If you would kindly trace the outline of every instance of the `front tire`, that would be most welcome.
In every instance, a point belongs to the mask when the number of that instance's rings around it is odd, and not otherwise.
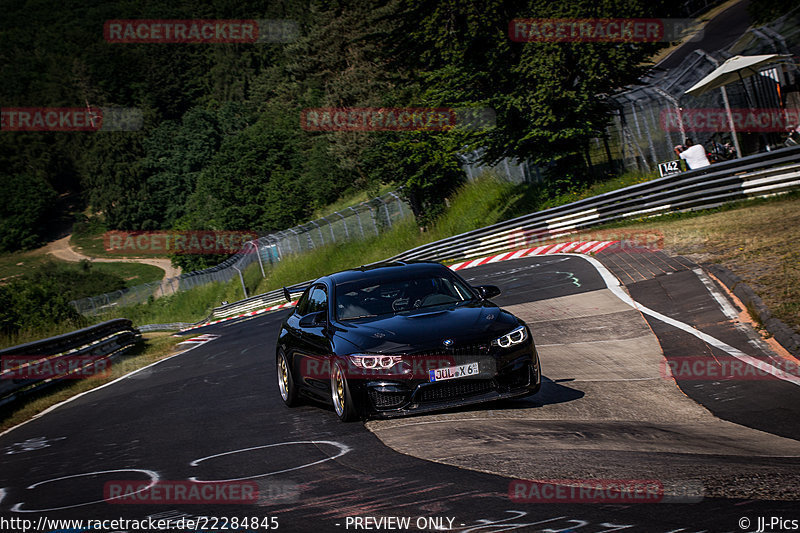
[[[288,407],[293,407],[299,404],[297,390],[295,385],[290,363],[285,353],[281,349],[277,355],[276,364],[277,362],[277,378],[279,391],[282,399]]]
[[[331,393],[335,412],[342,422],[350,422],[358,419],[358,412],[352,398],[347,380],[340,364],[335,361],[331,374]]]

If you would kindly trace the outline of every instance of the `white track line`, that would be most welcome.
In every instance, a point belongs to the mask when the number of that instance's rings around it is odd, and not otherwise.
[[[705,273],[702,269],[698,268],[691,269],[697,276],[707,289],[711,295],[718,303],[723,313],[730,319],[734,321],[738,321],[738,313],[725,296],[722,295],[713,282]]]
[[[762,360],[757,359],[691,326],[650,309],[633,300],[620,286],[620,282],[601,262],[594,258],[580,254],[566,254],[582,258],[591,263],[600,274],[609,290],[617,296],[621,301],[645,314],[688,333],[700,339],[708,344],[725,352],[737,359],[758,369],[790,383],[800,386],[800,377],[783,371]]]
[[[766,372],[780,379],[800,386],[800,376],[788,373],[762,360],[757,359],[689,325],[645,307],[634,300],[621,288],[619,280],[599,261],[593,257],[584,254],[597,252],[618,241],[602,241],[590,247],[586,247],[587,243],[563,243],[555,245],[546,250],[545,255],[561,255],[579,257],[591,263],[604,280],[606,287],[622,301],[640,312],[686,332],[719,349],[739,360],[758,369]],[[703,272],[698,273],[694,268],[695,273],[704,284],[727,316],[733,319],[735,323],[738,319],[738,315],[725,297],[718,293],[713,284]],[[500,261],[517,259],[524,255],[530,257],[549,247],[539,247],[535,249],[525,249],[517,251],[510,255],[500,254],[491,258]],[[489,257],[485,257],[449,266],[453,270],[458,270],[470,268],[484,264]],[[575,251],[580,250],[584,253],[565,253],[561,251],[577,247]]]
[[[133,371],[118,378],[112,381],[95,388],[83,392],[56,404],[35,415],[31,418],[0,433],[0,437],[32,421],[37,419],[58,408],[83,396],[102,389],[125,379],[151,367],[169,360],[180,355],[182,355],[204,344],[195,344],[189,348],[180,352]]]

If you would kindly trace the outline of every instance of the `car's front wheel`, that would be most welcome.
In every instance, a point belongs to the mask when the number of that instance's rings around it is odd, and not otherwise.
[[[291,366],[285,353],[281,349],[277,355],[277,377],[278,385],[281,397],[285,404],[290,407],[296,406],[298,403],[297,391],[292,374]]]
[[[342,422],[349,422],[358,419],[358,411],[353,401],[345,374],[338,362],[334,362],[331,374],[331,391],[334,408],[337,415]]]

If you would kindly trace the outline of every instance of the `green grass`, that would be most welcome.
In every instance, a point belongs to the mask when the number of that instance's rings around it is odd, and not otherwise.
[[[659,177],[657,172],[644,173],[638,172],[627,172],[619,176],[602,181],[586,186],[577,186],[568,182],[557,182],[554,186],[562,192],[553,193],[554,185],[550,183],[539,183],[532,185],[521,185],[508,197],[509,204],[505,212],[505,219],[514,217],[563,205],[655,179]]]
[[[27,328],[13,334],[0,334],[0,349],[27,343],[58,335],[72,332],[103,320],[108,320],[104,316],[96,319],[90,318],[86,318],[81,323],[69,321],[50,325],[42,328]]]
[[[266,278],[262,277],[258,263],[252,263],[243,273],[249,296],[316,278],[325,274],[383,260],[412,248],[457,234],[486,226],[534,210],[542,202],[540,189],[536,194],[527,194],[529,188],[504,182],[487,175],[462,187],[449,201],[449,209],[425,232],[421,232],[415,220],[409,217],[397,223],[389,230],[362,240],[326,245],[307,253],[290,256],[273,266],[265,265]],[[211,284],[143,304],[121,308],[114,311],[114,315],[130,318],[137,324],[180,322],[194,322],[204,318],[223,301],[234,302],[244,297],[238,277],[226,284]],[[586,197],[650,179],[641,175],[629,174],[607,183],[594,185],[574,195]],[[570,193],[555,200],[548,199],[548,203],[566,203],[575,199]]]
[[[519,196],[518,189],[515,185],[499,181],[487,176],[461,188],[450,201],[450,207],[427,232],[421,232],[415,220],[410,217],[398,223],[386,232],[360,240],[324,246],[303,254],[293,255],[273,266],[267,273],[267,277],[259,282],[255,289],[256,294],[312,279],[328,273],[355,267],[383,260],[412,248],[453,235],[495,223],[508,217],[509,210],[513,205],[512,201]]]
[[[105,249],[103,236],[107,229],[104,222],[100,218],[92,217],[85,221],[81,222],[77,222],[73,225],[72,232],[70,239],[70,245],[77,251],[91,257],[113,257]]]
[[[366,191],[354,192],[346,194],[332,203],[324,207],[315,210],[311,218],[312,220],[321,218],[356,205],[360,203],[388,193],[396,189],[396,186],[391,184],[383,184],[375,191],[368,192]]]
[[[136,257],[153,258],[167,258],[168,254],[156,254],[152,253],[140,254],[124,254],[108,252],[105,248],[104,236],[107,230],[105,223],[99,217],[92,217],[82,222],[78,222],[73,225],[72,233],[70,239],[70,245],[78,252],[90,257],[107,258]]]
[[[196,322],[208,316],[213,308],[221,305],[222,301],[233,302],[244,298],[240,282],[238,277],[225,284],[216,282],[162,297],[140,304],[118,308],[110,313],[103,315],[103,319],[122,317],[131,319],[136,325],[170,323],[177,322]]]
[[[0,283],[8,282],[12,279],[23,275],[33,269],[41,266],[49,261],[55,261],[55,258],[38,250],[33,251],[15,252],[0,255]]]
[[[732,202],[711,210],[669,214],[657,217],[641,219],[594,228],[590,232],[613,228],[661,232],[664,237],[664,248],[669,254],[686,256],[698,263],[719,263],[735,273],[756,292],[773,314],[800,333],[800,238],[800,190],[790,193],[772,197]]]
[[[164,275],[164,270],[156,266],[138,263],[128,263],[116,262],[112,263],[92,262],[92,269],[97,271],[110,273],[118,276],[125,281],[126,287],[130,287],[163,279]]]
[[[323,246],[307,253],[290,256],[273,266],[265,265],[266,277],[262,277],[257,262],[250,265],[243,273],[249,296],[312,279],[328,273],[383,260],[418,246],[524,214],[586,198],[652,179],[655,174],[628,173],[619,177],[582,188],[568,187],[561,195],[553,195],[543,184],[529,185],[514,185],[487,175],[464,186],[450,198],[448,210],[426,231],[421,232],[414,219],[410,217],[397,223],[386,232],[360,240]],[[103,315],[103,319],[119,316],[132,319],[136,324],[183,322],[196,322],[208,316],[213,308],[219,306],[222,301],[234,302],[245,297],[238,276],[227,283],[214,283],[172,295],[151,300],[147,303],[115,309],[111,314]],[[99,230],[95,227],[92,231],[96,234]]]

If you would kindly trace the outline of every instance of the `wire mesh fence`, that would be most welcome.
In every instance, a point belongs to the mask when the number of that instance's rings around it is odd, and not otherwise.
[[[745,156],[782,147],[788,133],[777,131],[738,131],[725,121],[727,110],[759,109],[779,111],[798,108],[798,75],[800,71],[794,61],[788,58],[762,68],[758,74],[707,92],[698,96],[686,95],[686,91],[734,55],[782,54],[786,56],[796,56],[800,45],[800,10],[796,9],[770,24],[749,30],[729,48],[711,53],[698,48],[689,53],[677,67],[656,72],[640,86],[630,88],[612,98],[616,108],[612,121],[602,135],[591,143],[589,155],[592,164],[606,164],[626,170],[653,171],[659,163],[676,159],[674,147],[684,143],[687,137],[704,146],[707,152],[726,158]],[[720,110],[721,122],[716,128],[673,120],[670,126],[668,117],[692,116],[692,111]]]
[[[510,158],[505,158],[496,163],[491,165],[484,162],[482,158],[483,154],[481,150],[474,150],[459,156],[462,162],[462,167],[469,181],[473,181],[486,172],[490,172],[502,180],[517,184],[526,183],[533,183],[540,182],[544,180],[542,169],[537,165],[525,160],[521,160]]]
[[[147,302],[153,299],[202,286],[211,283],[226,283],[234,279],[239,280],[247,297],[243,273],[252,265],[258,264],[260,275],[265,276],[269,266],[278,262],[291,255],[306,252],[322,246],[377,236],[412,214],[410,208],[397,190],[286,230],[269,233],[255,240],[247,242],[240,251],[218,265],[203,270],[184,273],[177,277],[139,285],[122,290],[72,301],[72,305],[82,314],[90,316],[112,311],[117,308]]]
[[[717,131],[697,131],[681,121],[670,125],[667,118],[683,115],[692,110],[758,109],[800,109],[800,93],[798,89],[798,68],[792,59],[769,67],[742,83],[733,83],[698,96],[685,95],[686,91],[733,55],[782,54],[796,58],[800,50],[800,9],[795,9],[770,24],[750,29],[729,48],[710,53],[698,47],[684,57],[680,63],[671,59],[664,64],[676,65],[669,68],[658,68],[639,85],[607,98],[613,109],[607,128],[589,143],[586,162],[596,175],[628,171],[652,172],[660,163],[677,159],[674,148],[690,138],[721,158],[740,157],[784,146],[780,132],[743,133],[732,134],[725,124]],[[488,170],[501,179],[515,183],[534,183],[543,181],[548,168],[531,162],[507,158],[493,164],[484,163],[480,149],[461,154],[462,167],[470,181]],[[690,0],[681,6],[687,17],[721,2],[713,0]]]

